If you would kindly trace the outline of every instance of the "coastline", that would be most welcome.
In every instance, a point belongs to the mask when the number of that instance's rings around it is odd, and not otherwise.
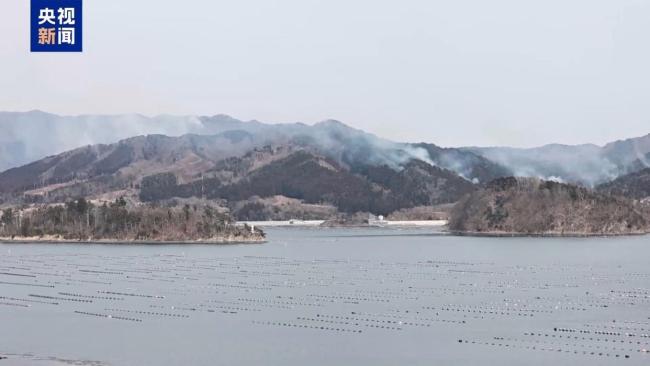
[[[479,237],[488,237],[501,238],[514,237],[512,238],[521,237],[555,238],[585,238],[604,237],[602,238],[611,237],[634,236],[641,236],[650,234],[650,233],[646,232],[616,233],[579,233],[575,232],[561,233],[550,232],[542,233],[530,233],[508,232],[481,232],[459,231],[446,231],[451,235],[456,236]]]
[[[326,220],[269,220],[267,221],[238,221],[234,224],[237,226],[243,226],[247,225],[253,227],[319,227]]]
[[[131,245],[160,245],[197,244],[214,245],[237,244],[261,244],[266,242],[266,238],[261,236],[256,238],[244,238],[237,236],[232,236],[220,238],[189,240],[176,240],[172,241],[154,240],[134,240],[112,239],[66,239],[54,236],[44,236],[42,237],[0,237],[0,244],[4,243],[9,244],[27,244],[32,243],[55,244],[108,244]]]
[[[402,220],[398,221],[382,220],[370,221],[372,222],[361,224],[330,224],[328,225],[326,220],[281,220],[271,221],[240,221],[235,224],[241,226],[246,225],[256,227],[306,227],[321,228],[352,227],[375,228],[380,228],[393,227],[398,228],[421,227],[442,227],[447,225],[447,220]]]

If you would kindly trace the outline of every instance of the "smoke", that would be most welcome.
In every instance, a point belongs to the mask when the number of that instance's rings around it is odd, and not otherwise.
[[[548,145],[538,148],[524,149],[495,147],[491,148],[470,148],[488,159],[509,168],[515,176],[528,177],[537,177],[541,179],[580,184],[591,187],[601,183],[614,179],[625,172],[625,165],[617,164],[601,147],[594,145],[579,145],[575,146],[559,145]]]
[[[368,165],[385,165],[399,171],[409,160],[418,159],[435,166],[425,149],[383,139],[369,133],[355,129],[335,120],[329,120],[309,126],[303,124],[267,125],[263,128],[273,130],[266,132],[266,137],[275,134],[275,143],[285,140],[310,148],[314,148],[319,153],[329,157],[345,165],[363,164]]]
[[[203,126],[197,117],[184,117],[162,116],[151,118],[139,115],[97,116],[86,115],[78,116],[59,116],[38,111],[23,113],[0,113],[0,171],[25,164],[42,158],[86,145],[103,144],[113,143],[123,139],[139,135],[152,134],[162,134],[170,136],[178,136],[188,133],[200,133]]]
[[[436,166],[437,164],[431,160],[429,153],[423,148],[419,147],[414,147],[409,145],[407,146],[402,146],[401,149],[405,151],[408,155],[411,158],[418,159],[423,161],[433,166]]]
[[[120,140],[140,135],[159,134],[170,136],[179,136],[190,133],[204,135],[210,135],[237,130],[248,132],[252,137],[251,147],[291,143],[298,144],[334,159],[343,164],[387,165],[392,168],[398,170],[411,159],[419,159],[435,166],[425,149],[382,139],[360,130],[354,129],[340,122],[332,120],[321,122],[311,126],[300,123],[269,125],[254,121],[245,122],[223,115],[208,117],[184,116],[164,116],[148,117],[136,114],[122,115],[99,115],[59,116],[38,111],[23,113],[0,113],[0,171],[32,162],[45,157],[88,145],[115,143]]]
[[[452,170],[469,181],[480,183],[478,176],[487,181],[497,176],[511,173],[517,176],[538,178],[592,186],[614,179],[623,174],[650,166],[650,135],[639,138],[613,142],[602,147],[594,145],[550,145],[529,149],[518,149],[505,147],[445,149],[434,145],[398,143],[384,139],[333,120],[324,121],[311,126],[300,123],[267,125],[256,121],[245,122],[223,115],[208,117],[186,116],[164,116],[148,117],[136,114],[108,116],[103,115],[59,116],[38,111],[23,113],[0,112],[0,171],[86,145],[107,144],[138,135],[157,134],[176,136],[187,134],[211,135],[236,130],[248,132],[252,140],[247,142],[246,149],[267,145],[296,144],[325,155],[345,165],[386,165],[398,171],[411,159],[417,159],[432,165]],[[226,149],[243,149],[244,145],[233,142],[233,147],[222,146]],[[496,171],[493,162],[507,168],[502,172]]]
[[[549,181],[560,183],[566,183],[565,180],[560,177],[552,176],[548,177],[540,177],[538,178],[543,179]]]

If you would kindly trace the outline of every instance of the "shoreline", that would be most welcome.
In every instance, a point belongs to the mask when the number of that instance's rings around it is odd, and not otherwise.
[[[16,237],[12,238],[8,237],[0,237],[0,244],[31,244],[35,243],[52,244],[106,244],[129,245],[176,245],[181,244],[185,245],[190,244],[220,245],[235,244],[261,244],[267,242],[266,238],[262,237],[254,239],[245,239],[237,237],[209,240],[211,239],[165,241],[161,240],[131,240],[109,239],[67,239],[51,237]]]
[[[348,227],[365,228],[384,228],[388,227],[401,228],[441,227],[447,225],[447,220],[401,220],[399,221],[381,220],[372,221],[368,223],[358,224],[327,224],[327,220],[270,220],[268,221],[240,221],[235,224],[240,226],[247,225],[257,227],[301,227],[324,228],[344,228]]]
[[[545,233],[529,233],[507,232],[480,232],[458,231],[446,231],[451,235],[456,236],[479,237],[483,237],[506,238],[510,237],[515,238],[519,237],[542,238],[589,238],[600,237],[604,238],[611,237],[634,236],[641,236],[650,234],[650,233],[646,232],[622,233],[555,233],[551,232]]]

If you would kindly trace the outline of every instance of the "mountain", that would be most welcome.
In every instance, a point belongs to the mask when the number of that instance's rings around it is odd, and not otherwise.
[[[536,177],[579,184],[592,187],[650,166],[650,135],[612,142],[603,146],[591,145],[566,145],[552,144],[534,148],[487,147],[445,148],[428,143],[399,143],[383,139],[332,120],[310,125],[301,123],[267,124],[256,121],[244,122],[226,115],[204,116],[163,116],[149,117],[136,114],[60,116],[39,111],[25,112],[0,112],[0,171],[16,167],[44,158],[87,145],[110,144],[135,136],[156,134],[177,137],[189,134],[209,136],[233,131],[254,141],[250,146],[281,145],[289,142],[312,146],[317,145],[322,150],[328,150],[328,155],[345,164],[367,163],[372,164],[385,164],[395,167],[412,158],[423,160],[453,171],[474,182],[486,183],[495,178],[512,175]]]
[[[464,150],[473,152],[512,171],[516,176],[540,178],[582,184],[592,187],[614,179],[619,176],[645,168],[650,166],[650,134],[645,136],[612,142],[602,146],[590,144],[580,145],[569,145],[551,144],[536,148],[474,147],[464,148]]]
[[[227,201],[231,206],[259,197],[283,196],[309,204],[329,204],[344,212],[367,211],[384,214],[403,208],[454,202],[475,189],[475,184],[455,172],[436,165],[431,158],[441,159],[446,153],[431,156],[425,148],[383,140],[335,121],[328,121],[312,126],[303,125],[272,127],[265,125],[244,126],[245,130],[228,130],[212,135],[186,135],[175,137],[160,135],[136,136],[113,144],[87,146],[44,158],[35,162],[0,173],[0,195],[5,203],[34,202],[61,202],[78,197],[101,198],[126,195],[136,200],[155,201],[177,198],[201,198]],[[485,160],[470,153],[460,153],[475,160],[464,162],[470,166],[476,162],[490,165]]]
[[[452,210],[449,226],[452,231],[493,234],[562,235],[610,235],[644,233],[650,232],[650,213],[645,205],[634,203],[630,200],[593,191],[583,187],[532,178],[518,178],[508,177],[494,180],[483,188],[465,197]]]
[[[139,115],[95,116],[91,115],[71,116],[59,116],[39,111],[22,113],[0,111],[0,171],[21,166],[31,162],[85,146],[106,145],[136,136],[149,135],[164,135],[169,137],[194,136],[184,137],[185,141],[193,139],[205,149],[209,149],[198,136],[221,136],[230,140],[220,156],[207,155],[208,160],[217,160],[229,155],[233,156],[255,147],[290,144],[317,149],[347,167],[357,164],[386,165],[396,168],[410,159],[419,159],[456,172],[467,179],[484,182],[510,173],[506,169],[472,152],[451,148],[441,148],[431,144],[413,144],[393,142],[353,128],[334,120],[323,121],[312,126],[301,123],[275,124],[266,124],[256,121],[245,122],[225,115],[207,116],[159,116],[151,118]],[[39,184],[38,179],[31,184]]]
[[[191,179],[202,171],[213,166],[215,161],[237,153],[242,153],[252,148],[253,144],[245,134],[226,132],[217,135],[209,136],[187,135],[176,137],[153,135],[133,137],[111,145],[96,145],[79,148],[57,155],[45,158],[21,167],[10,169],[0,174],[0,189],[4,192],[22,192],[32,189],[54,185],[110,177],[116,180],[136,181],[140,176],[161,171],[171,171],[177,173],[182,179]]]
[[[613,181],[602,184],[597,187],[599,191],[614,195],[618,195],[636,199],[645,199],[650,197],[650,168],[645,168],[645,169],[625,175],[619,177]]]

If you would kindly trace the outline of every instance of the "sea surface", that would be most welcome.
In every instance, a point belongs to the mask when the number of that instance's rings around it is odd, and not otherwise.
[[[0,244],[0,356],[0,365],[210,365],[574,365],[650,365],[650,236],[605,238],[479,238],[438,235],[429,229],[345,229],[269,228],[268,243],[241,245]]]

